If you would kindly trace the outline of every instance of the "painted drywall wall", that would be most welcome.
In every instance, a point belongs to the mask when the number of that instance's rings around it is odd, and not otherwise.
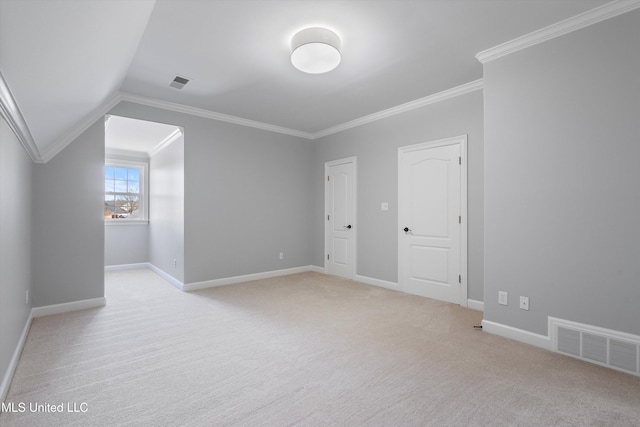
[[[99,120],[47,164],[34,164],[34,215],[33,242],[34,264],[33,303],[35,307],[104,297],[104,223],[103,219],[104,193],[104,120]]]
[[[640,335],[640,229],[637,224],[640,213],[640,169],[637,162],[640,157],[640,48],[640,11],[634,11],[504,57],[485,64],[485,319],[546,336],[548,316]],[[523,311],[518,308],[519,295],[530,297],[530,311]],[[509,292],[509,306],[497,305],[499,290]]]
[[[185,245],[184,283],[190,283],[303,266],[311,264],[312,219],[314,211],[312,176],[313,141],[300,138],[131,103],[122,102],[111,110],[111,114],[181,126],[184,130]],[[279,252],[284,252],[284,260],[279,259]]]
[[[105,266],[109,266],[144,263],[149,261],[149,224],[119,224],[105,225],[104,229],[105,243]]]
[[[309,265],[311,261],[311,219],[313,211],[313,201],[311,181],[312,147],[309,140],[223,123],[209,122],[198,137],[186,128],[185,165],[185,251],[187,267],[186,279],[188,283]],[[284,260],[279,260],[279,252],[284,253]]]
[[[150,164],[149,201],[150,205],[149,218],[149,260],[155,266],[179,281],[184,283],[184,138],[181,137],[175,141],[151,158]]]
[[[466,134],[468,141],[468,298],[482,302],[483,296],[483,100],[481,90],[387,118],[319,139],[314,142],[314,166],[313,259],[314,265],[324,267],[324,164],[328,161],[354,156],[358,159],[358,177],[357,223],[358,231],[357,254],[357,275],[395,283],[398,281],[398,214],[397,210],[398,192],[398,147]],[[389,202],[389,211],[381,211],[381,202]]]
[[[32,272],[32,243],[31,239],[32,227],[32,194],[33,166],[30,158],[3,118],[0,118],[0,278],[0,382],[5,377],[13,354],[17,347],[21,335],[28,321],[31,305],[26,303],[26,290],[31,292]]]

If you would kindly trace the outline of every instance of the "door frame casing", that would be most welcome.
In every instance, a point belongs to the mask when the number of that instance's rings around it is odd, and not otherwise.
[[[357,274],[357,234],[358,230],[357,207],[357,157],[355,156],[325,162],[324,173],[324,186],[325,190],[324,205],[324,213],[323,217],[324,227],[324,252],[323,256],[324,260],[324,269],[325,273],[328,273],[328,265],[326,256],[328,253],[329,235],[330,231],[329,226],[329,222],[326,218],[328,213],[327,212],[329,192],[328,182],[325,178],[328,176],[330,167],[351,163],[353,170],[352,185],[353,183],[353,199],[352,204],[354,224],[351,230],[353,242],[353,267],[350,279],[354,279]]]
[[[403,226],[401,222],[400,210],[406,208],[401,205],[400,179],[402,164],[402,155],[410,152],[451,145],[459,145],[461,161],[460,174],[460,215],[462,219],[460,226],[460,270],[461,280],[459,292],[459,305],[463,307],[468,307],[468,261],[467,226],[468,222],[467,203],[467,134],[401,147],[398,148],[398,254],[398,284],[400,289],[404,292],[405,287],[402,278],[403,255],[402,236],[400,231]]]

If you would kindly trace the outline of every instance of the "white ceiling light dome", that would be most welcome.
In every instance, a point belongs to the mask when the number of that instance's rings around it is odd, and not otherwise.
[[[330,30],[323,28],[315,27],[317,28],[308,28],[300,31],[294,35],[291,41],[291,61],[295,68],[306,73],[313,74],[320,74],[328,72],[336,68],[339,64],[341,60],[340,45],[341,41],[338,35]]]

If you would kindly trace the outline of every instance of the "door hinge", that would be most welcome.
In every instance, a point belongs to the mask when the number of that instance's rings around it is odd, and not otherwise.
[[[329,222],[330,218],[330,215],[327,215],[327,219]]]
[[[459,275],[459,282],[461,285],[461,275]]]
[[[461,224],[461,216],[459,216],[459,224]]]
[[[327,260],[331,259],[330,258],[330,256],[328,253],[327,255]]]
[[[461,165],[461,157],[459,157],[459,165]]]
[[[330,181],[330,176],[327,176],[327,181]]]

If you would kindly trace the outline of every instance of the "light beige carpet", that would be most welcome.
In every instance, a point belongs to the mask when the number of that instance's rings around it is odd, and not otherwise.
[[[180,292],[146,269],[106,273],[107,307],[34,319],[6,403],[24,404],[26,411],[0,414],[1,426],[207,426],[250,425],[359,426],[640,426],[640,379],[472,329],[481,321],[481,313],[444,303],[314,273],[306,273],[187,293]],[[29,405],[64,405],[64,413],[30,412]]]

